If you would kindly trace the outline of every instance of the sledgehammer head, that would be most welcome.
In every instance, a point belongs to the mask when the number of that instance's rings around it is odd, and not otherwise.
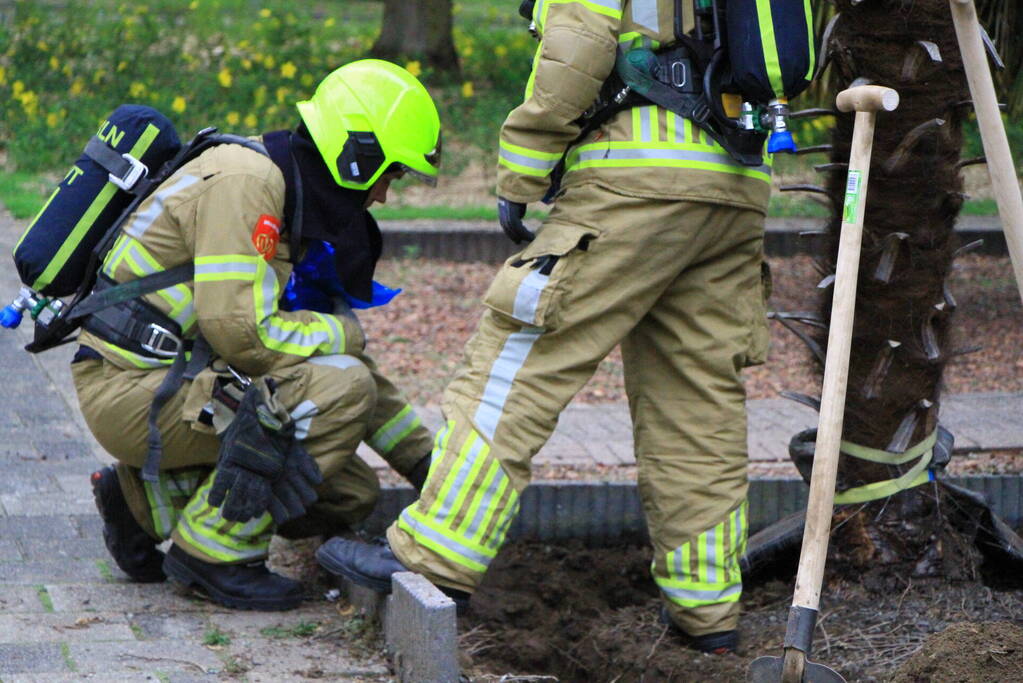
[[[837,108],[842,112],[848,112],[852,111],[863,112],[893,111],[898,107],[900,99],[897,91],[887,87],[872,85],[862,85],[849,88],[839,93],[836,99]]]

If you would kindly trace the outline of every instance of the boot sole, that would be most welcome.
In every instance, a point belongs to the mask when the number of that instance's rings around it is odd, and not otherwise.
[[[107,496],[115,495],[108,490],[107,480],[102,476],[98,479],[93,479],[90,474],[90,481],[96,507],[103,522],[103,528],[102,532],[105,545],[120,569],[126,573],[134,582],[143,583],[158,583],[166,581],[167,577],[159,566],[148,569],[140,569],[126,568],[116,561],[116,557],[110,547],[114,544],[110,538],[111,534],[109,530],[112,523],[107,521],[109,512],[106,501]],[[154,543],[154,549],[162,561],[164,554],[156,548]]]
[[[363,587],[369,588],[376,592],[388,595],[393,591],[390,577],[385,581],[377,578],[368,576],[339,563],[330,555],[323,551],[322,545],[315,553],[316,558],[320,565],[333,574],[342,576]]]
[[[166,555],[163,564],[163,569],[169,577],[182,584],[189,587],[198,586],[215,602],[234,609],[265,611],[284,611],[296,608],[303,600],[303,596],[272,598],[244,598],[227,594],[219,590],[190,568],[170,555]]]

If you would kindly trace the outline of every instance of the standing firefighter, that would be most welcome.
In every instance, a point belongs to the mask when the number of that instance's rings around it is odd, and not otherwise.
[[[505,263],[483,299],[486,309],[465,354],[466,365],[446,390],[443,406],[447,422],[436,438],[431,469],[420,499],[405,510],[387,532],[387,548],[334,538],[317,552],[322,565],[357,582],[386,592],[390,574],[408,567],[455,595],[473,592],[505,539],[530,476],[530,460],[552,433],[560,413],[614,346],[621,344],[639,468],[639,488],[654,549],[652,572],[671,620],[700,651],[723,652],[736,649],[741,581],[739,562],[747,537],[747,439],[742,368],[765,362],[768,339],[764,302],[763,224],[769,196],[770,172],[760,158],[766,131],[728,132],[695,123],[707,101],[691,69],[712,69],[695,38],[686,52],[676,18],[689,30],[695,23],[693,8],[670,0],[539,0],[532,11],[533,28],[541,39],[523,103],[510,113],[501,129],[497,191],[503,226],[513,239],[533,239],[520,220],[526,205],[548,194],[552,173],[563,173],[550,215],[532,243]],[[611,76],[625,60],[641,66],[645,58],[659,85],[690,105],[679,112],[636,98]],[[814,39],[803,25],[803,51]]]
[[[387,62],[367,60],[340,67],[322,82],[310,100],[298,103],[301,122],[296,131],[269,132],[260,138],[211,147],[173,173],[127,218],[100,271],[98,289],[192,263],[195,278],[100,312],[88,318],[72,368],[82,411],[96,438],[119,462],[92,475],[107,546],[119,566],[135,581],[161,581],[167,576],[204,589],[213,599],[230,607],[273,610],[294,608],[303,598],[301,584],[273,573],[264,565],[271,535],[300,536],[335,533],[366,517],[380,490],[375,474],[354,452],[364,439],[411,481],[424,478],[432,438],[397,391],[364,353],[365,335],[351,309],[387,298],[371,277],[381,249],[381,234],[366,208],[385,200],[390,182],[407,172],[435,184],[439,159],[440,131],[438,113],[426,89],[407,71]],[[333,255],[325,265],[338,273],[328,313],[308,310],[301,293],[280,299],[292,272],[291,257],[312,250]],[[179,345],[190,351],[181,383],[167,391],[169,367]],[[157,462],[147,418],[156,395],[168,394],[158,416]],[[169,537],[173,543],[166,557],[155,546]]]

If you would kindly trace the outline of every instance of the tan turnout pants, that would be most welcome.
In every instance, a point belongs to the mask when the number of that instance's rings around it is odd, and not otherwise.
[[[210,563],[248,562],[265,558],[274,527],[268,514],[243,524],[223,520],[218,509],[208,504],[207,499],[220,444],[213,432],[182,419],[183,414],[194,419],[210,395],[213,373],[205,370],[193,383],[188,383],[164,406],[159,419],[163,448],[160,482],[143,482],[139,473],[147,454],[147,419],[153,396],[167,370],[125,370],[103,360],[86,360],[72,365],[74,381],[84,417],[99,443],[119,461],[118,474],[130,508],[142,527],[156,539],[172,538],[182,549]],[[275,370],[268,375],[277,382],[280,399],[296,421],[296,432],[308,452],[315,458],[325,481],[317,488],[319,497],[302,518],[287,523],[280,531],[283,535],[300,536],[335,533],[366,518],[380,493],[376,473],[354,452],[365,435],[376,401],[376,386],[366,365],[350,355],[315,356],[299,364]]]
[[[558,201],[534,242],[504,263],[485,297],[486,311],[466,350],[464,367],[446,390],[443,405],[446,423],[436,439],[432,466],[423,494],[388,530],[389,541],[400,561],[439,584],[473,592],[500,547],[530,478],[530,460],[552,433],[559,414],[615,345],[621,343],[639,473],[639,488],[654,549],[653,574],[674,620],[692,636],[732,629],[738,620],[741,579],[738,562],[746,539],[747,456],[745,398],[740,368],[765,361],[767,342],[762,266],[763,216],[759,212],[714,204],[624,196],[596,185],[572,186]]]

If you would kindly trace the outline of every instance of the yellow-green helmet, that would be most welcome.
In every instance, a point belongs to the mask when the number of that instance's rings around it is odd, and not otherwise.
[[[436,106],[426,89],[411,73],[397,65],[383,60],[367,59],[347,64],[330,73],[319,85],[311,98],[297,103],[299,113],[334,179],[343,188],[366,191],[393,164],[431,185],[436,185],[441,149],[440,122]]]

